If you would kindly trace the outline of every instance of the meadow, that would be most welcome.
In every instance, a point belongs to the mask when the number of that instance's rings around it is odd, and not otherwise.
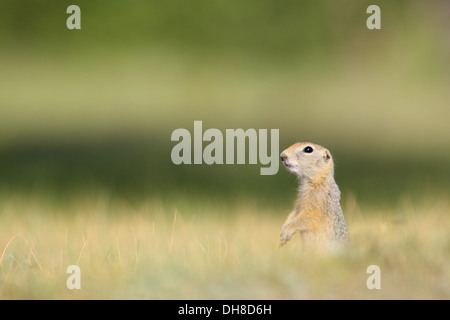
[[[155,66],[141,58],[108,71],[109,63],[91,66],[90,74],[99,76],[86,79],[83,73],[72,73],[69,79],[63,73],[77,68],[63,59],[39,66],[34,62],[8,56],[13,65],[23,64],[23,70],[5,66],[1,90],[4,104],[12,107],[2,110],[0,164],[0,299],[392,299],[448,299],[450,295],[450,241],[448,149],[440,147],[448,143],[445,77],[433,80],[435,86],[403,82],[404,78],[385,81],[382,74],[369,67],[350,73],[331,72],[321,78],[298,70],[268,71],[270,82],[253,74],[257,67],[230,71],[226,64],[205,69],[202,76],[190,80],[190,74],[176,71],[166,79],[155,79],[146,73]],[[172,130],[182,127],[192,131],[193,120],[202,119],[206,128],[280,128],[280,149],[300,140],[311,140],[329,147],[336,159],[336,179],[342,191],[341,201],[351,234],[351,246],[340,255],[314,256],[302,254],[300,236],[296,236],[284,247],[278,248],[279,230],[294,203],[297,181],[282,168],[274,176],[259,176],[260,165],[175,166],[170,160]],[[78,265],[81,270],[81,290],[69,290],[66,286],[68,265]],[[369,290],[366,285],[369,265],[378,265],[381,270],[381,290]],[[151,81],[162,89],[151,96],[143,86]],[[358,83],[358,76],[370,69],[373,78],[364,84]],[[40,72],[25,77],[30,67],[46,72],[48,78],[38,79]],[[373,85],[384,89],[367,101]],[[26,79],[27,95],[21,95],[23,82],[8,79]],[[193,69],[206,63],[195,61],[184,62]],[[215,110],[226,110],[219,119],[214,117]],[[329,99],[321,95],[322,89],[332,94]],[[107,72],[117,73],[105,83]],[[131,78],[136,85],[123,86]],[[126,109],[127,100],[134,101]],[[304,84],[303,90],[293,89]],[[54,79],[66,79],[57,84]],[[360,91],[353,93],[356,84]],[[396,85],[394,92],[387,88]],[[151,61],[165,61],[162,57]],[[220,90],[224,86],[229,94]]]
[[[124,201],[116,201],[104,194],[83,199],[62,214],[55,206],[43,205],[41,201],[29,202],[19,198],[3,202],[0,211],[1,224],[0,231],[1,254],[0,259],[0,298],[5,299],[448,299],[450,295],[450,219],[448,215],[450,204],[447,197],[431,198],[413,205],[412,199],[405,199],[389,209],[361,207],[351,194],[342,200],[351,234],[351,244],[343,252],[327,255],[302,254],[300,237],[296,236],[284,247],[278,248],[278,233],[286,213],[252,203],[241,203],[219,207],[207,202],[180,208],[169,208],[157,200],[149,200],[137,208]],[[81,272],[81,289],[69,290],[65,284],[69,276],[66,272],[68,265],[79,265]],[[366,284],[369,275],[366,271],[369,265],[379,265],[381,272],[381,289],[368,290]]]
[[[68,2],[23,0],[3,2],[0,20],[0,299],[450,299],[450,169],[449,93],[450,76],[447,3],[440,1],[381,1],[382,30],[368,30],[366,24],[368,2],[286,1],[283,6],[270,0],[236,1],[150,1],[118,2],[80,0],[82,30],[66,29]],[[196,119],[207,129],[279,129],[279,152],[298,141],[311,141],[329,148],[335,161],[335,178],[342,192],[341,204],[351,233],[351,244],[340,254],[320,255],[302,253],[300,236],[296,235],[284,248],[278,246],[280,228],[295,201],[297,180],[283,168],[271,176],[260,176],[260,165],[176,165],[171,161],[172,131],[184,127],[192,133]],[[81,289],[68,290],[66,283],[69,265],[79,265],[81,272]],[[369,265],[379,265],[381,272],[381,290],[367,289]]]

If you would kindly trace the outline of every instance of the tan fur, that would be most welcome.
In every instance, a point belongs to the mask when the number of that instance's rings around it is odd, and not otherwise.
[[[294,210],[290,213],[282,227],[280,233],[280,245],[284,245],[298,230],[301,234],[304,249],[329,249],[340,245],[348,240],[348,229],[339,203],[340,195],[339,189],[334,179],[334,166],[331,154],[327,149],[317,144],[306,142],[302,142],[293,145],[282,152],[280,156],[287,169],[298,176],[301,181],[297,202]],[[306,147],[312,148],[312,152],[305,152]]]

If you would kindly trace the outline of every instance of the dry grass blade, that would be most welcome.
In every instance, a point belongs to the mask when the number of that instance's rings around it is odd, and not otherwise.
[[[41,271],[43,271],[43,267],[42,266],[37,258],[36,254],[35,253],[30,244],[26,238],[20,235],[18,235],[25,243],[29,250],[36,263],[39,267]]]
[[[81,259],[83,253],[87,242],[84,237],[83,235],[83,245],[80,251],[80,253],[78,257],[76,265],[77,264],[78,266]]]
[[[173,245],[174,235],[175,227],[177,215],[177,211],[175,211],[174,219],[172,227],[171,236],[170,246],[169,249],[169,253],[172,253],[173,249]]]
[[[2,264],[5,254],[9,246],[13,241],[13,240],[19,236],[21,235],[19,234],[14,235],[12,238],[9,239],[9,240],[5,246],[5,247],[3,251],[1,256],[0,257],[0,265]]]

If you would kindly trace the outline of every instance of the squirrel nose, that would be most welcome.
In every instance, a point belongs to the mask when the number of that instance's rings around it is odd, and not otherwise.
[[[283,153],[281,153],[280,156],[282,161],[285,162],[287,159],[287,155]]]

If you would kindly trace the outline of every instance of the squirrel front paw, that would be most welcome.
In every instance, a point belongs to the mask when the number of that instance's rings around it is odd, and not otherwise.
[[[292,228],[288,228],[290,227],[290,224],[286,224],[288,225],[283,225],[280,231],[280,247],[284,245],[286,242],[290,240],[295,231],[292,231]]]

